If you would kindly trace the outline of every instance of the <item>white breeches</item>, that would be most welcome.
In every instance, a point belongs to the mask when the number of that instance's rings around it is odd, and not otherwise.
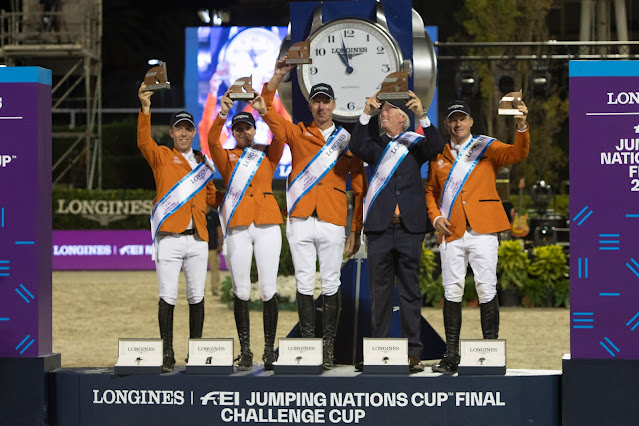
[[[341,269],[345,242],[345,227],[326,222],[314,217],[302,218],[288,218],[287,227],[287,236],[294,266],[297,289],[303,295],[314,295],[316,266],[316,259],[319,258],[319,262],[322,290],[322,294],[329,296],[333,295],[339,290]]]
[[[496,269],[498,257],[498,239],[496,234],[479,234],[468,227],[462,238],[453,241],[440,244],[440,251],[442,270],[442,278],[446,300],[453,302],[461,302],[464,292],[465,279],[469,262],[473,271],[476,288],[480,304],[489,302],[496,296]]]
[[[253,224],[249,226],[236,226],[229,229],[226,237],[227,253],[225,259],[233,280],[233,292],[237,298],[246,301],[250,300],[251,284],[250,275],[253,253],[254,251],[258,275],[260,294],[262,301],[269,301],[276,293],[277,276],[282,242],[280,226],[278,224],[258,225]]]
[[[167,303],[175,305],[178,293],[178,280],[180,269],[183,269],[186,281],[186,287],[187,299],[189,304],[199,303],[204,297],[208,257],[208,243],[197,236],[193,235],[170,234],[168,235],[159,235],[156,240],[157,248],[156,270],[158,278],[159,296]]]

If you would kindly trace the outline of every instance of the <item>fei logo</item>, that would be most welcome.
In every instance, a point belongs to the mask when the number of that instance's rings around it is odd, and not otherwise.
[[[213,391],[208,393],[204,396],[200,398],[203,405],[207,405],[209,401],[214,405],[227,406],[239,405],[239,399],[240,393],[238,392]]]
[[[17,158],[17,156],[15,155],[0,155],[0,167],[6,167],[12,160]]]

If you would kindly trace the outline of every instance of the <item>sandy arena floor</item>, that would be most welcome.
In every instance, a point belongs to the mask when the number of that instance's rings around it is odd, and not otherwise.
[[[142,271],[74,272],[53,272],[53,351],[62,353],[62,367],[113,366],[117,359],[117,338],[159,338],[157,319],[157,285],[155,271]],[[562,308],[502,308],[500,338],[507,338],[507,358],[508,368],[554,369],[561,370],[561,357],[569,351],[569,310]],[[204,337],[234,337],[236,354],[239,348],[232,310],[217,297],[213,298],[207,284],[205,303]],[[188,306],[185,298],[184,279],[181,275],[179,300],[175,310],[174,331],[174,346],[178,365],[183,365],[187,351],[188,331]],[[261,362],[263,346],[262,311],[251,311],[251,345],[255,363]],[[478,308],[464,308],[461,338],[481,338],[481,333]],[[297,322],[297,312],[284,311],[280,313],[277,338],[284,337]],[[432,326],[443,336],[443,322],[441,308],[423,308],[422,313]]]

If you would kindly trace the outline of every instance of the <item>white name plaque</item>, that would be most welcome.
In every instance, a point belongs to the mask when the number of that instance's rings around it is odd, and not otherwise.
[[[483,374],[490,375],[502,375],[506,373],[506,339],[463,339],[461,342],[461,359],[458,368],[458,374],[462,375],[466,374],[473,375],[479,375]]]
[[[297,374],[320,374],[322,370],[323,354],[322,338],[279,338],[279,355],[278,359],[274,364],[274,373]]]
[[[114,367],[114,373],[119,375],[130,374],[161,374],[163,357],[163,348],[162,339],[143,339],[121,338],[118,342],[118,360]]]
[[[392,374],[405,373],[409,373],[408,366],[408,338],[363,338],[363,351],[364,373],[388,373]]]
[[[189,339],[189,356],[186,371],[187,374],[229,374],[233,372],[234,342],[233,338],[207,338],[205,339]]]

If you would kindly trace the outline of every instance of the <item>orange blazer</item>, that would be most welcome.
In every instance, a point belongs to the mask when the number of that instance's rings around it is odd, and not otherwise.
[[[192,170],[191,166],[179,151],[175,149],[172,150],[165,146],[160,146],[152,139],[151,134],[150,114],[145,114],[140,110],[138,118],[137,139],[138,147],[153,170],[157,194],[156,200],[160,200],[172,187]],[[208,241],[208,234],[205,215],[208,205],[216,205],[216,189],[212,180],[207,185],[205,190],[201,190],[186,203],[164,221],[158,230],[162,232],[179,233],[185,231],[192,217],[199,237],[203,240]],[[194,150],[198,162],[202,161],[202,154]]]
[[[466,222],[478,233],[498,233],[511,227],[496,188],[496,177],[500,167],[515,163],[528,157],[530,137],[528,130],[522,132],[516,131],[516,135],[514,145],[506,144],[496,140],[489,147],[468,178],[453,205],[449,220],[453,225],[451,229],[452,235],[446,237],[446,241],[453,241],[462,237],[466,228]],[[447,144],[441,154],[434,160],[429,163],[428,181],[426,188],[426,200],[430,222],[442,214],[439,208],[442,192],[451,167],[455,160],[451,152],[450,144]],[[442,242],[441,234],[438,241]]]
[[[354,201],[354,206],[351,231],[362,231],[363,198],[367,189],[367,179],[362,161],[347,150],[335,165],[297,204],[293,212],[289,212],[289,216],[304,218],[309,216],[315,211],[321,220],[345,227],[347,216],[346,179],[350,172]],[[272,106],[272,102],[275,92],[269,90],[265,83],[262,93],[268,107],[268,113],[262,117],[269,126],[275,139],[285,142],[290,146],[292,158],[292,170],[288,178],[289,183],[300,173],[326,142],[319,128],[313,123],[308,124],[300,122],[296,125],[284,119]]]
[[[247,189],[231,220],[229,227],[248,225],[254,223],[258,225],[269,224],[279,224],[283,223],[281,212],[273,194],[272,185],[273,175],[282,155],[284,144],[279,142],[274,139],[266,150],[266,154]],[[223,148],[220,136],[226,120],[218,114],[210,130],[208,137],[208,143],[214,164],[221,174],[227,187],[235,166],[244,151],[238,148],[228,150]]]

